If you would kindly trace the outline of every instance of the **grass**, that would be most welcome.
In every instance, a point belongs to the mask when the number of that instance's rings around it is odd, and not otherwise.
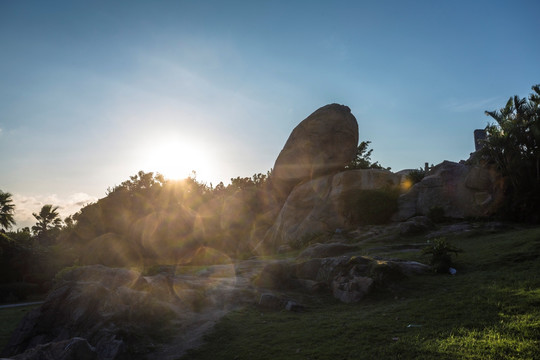
[[[30,305],[32,306],[16,307],[10,308],[0,309],[0,353],[7,344],[10,338],[13,331],[17,326],[24,316],[28,312],[36,307],[36,305]]]
[[[376,293],[359,304],[343,304],[329,297],[308,297],[301,299],[309,309],[301,314],[284,311],[266,312],[253,306],[228,314],[206,338],[206,345],[190,352],[181,359],[374,359],[540,359],[540,228],[509,231],[504,233],[466,235],[448,238],[448,242],[466,251],[455,258],[458,275],[426,275],[407,279],[392,289]],[[428,261],[418,252],[392,253],[408,259]],[[421,238],[398,239],[417,244]]]

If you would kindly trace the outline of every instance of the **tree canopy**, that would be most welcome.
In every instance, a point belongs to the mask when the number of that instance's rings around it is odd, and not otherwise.
[[[494,119],[495,123],[488,124],[486,128],[487,137],[480,152],[484,157],[495,164],[500,172],[508,181],[508,190],[509,206],[505,208],[509,214],[514,214],[521,217],[536,217],[538,222],[540,197],[540,85],[534,85],[528,98],[521,98],[517,95],[509,98],[505,106],[498,110],[484,112],[489,116]]]
[[[12,196],[10,193],[0,190],[0,229],[9,230],[12,226],[16,224],[14,217],[15,206],[13,203]]]
[[[346,167],[346,169],[352,169],[350,170],[359,169],[383,169],[390,170],[390,168],[386,168],[381,165],[377,162],[372,162],[371,157],[373,150],[368,148],[372,141],[363,141],[358,145],[356,155]]]
[[[60,230],[62,223],[61,219],[58,212],[58,206],[54,206],[50,204],[45,204],[41,209],[39,213],[33,213],[33,216],[36,218],[37,222],[32,228],[33,231],[37,238],[40,243],[47,244],[51,242],[53,237],[50,231]]]

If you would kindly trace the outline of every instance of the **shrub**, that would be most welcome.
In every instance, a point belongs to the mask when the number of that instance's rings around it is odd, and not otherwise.
[[[514,220],[524,220],[536,222],[540,222],[540,213],[538,205],[540,201],[540,84],[532,86],[533,93],[527,98],[516,96],[510,98],[504,107],[499,110],[484,112],[497,122],[486,127],[487,139],[483,142],[483,146],[479,153],[482,159],[495,164],[498,169],[507,180],[507,204],[501,208],[502,216]]]
[[[362,190],[344,195],[344,208],[351,225],[372,225],[388,223],[393,215],[398,209],[398,204],[399,190],[395,188],[388,188],[376,190]]]
[[[413,185],[420,182],[425,176],[426,174],[425,170],[420,168],[421,169],[415,169],[411,171],[406,175],[406,179],[410,181],[411,183],[411,185]]]
[[[457,256],[458,253],[463,252],[463,250],[455,247],[447,242],[446,238],[436,238],[426,247],[422,251],[422,255],[431,255],[430,264],[436,272],[441,273],[447,273],[449,269],[453,264],[451,253],[453,253]]]

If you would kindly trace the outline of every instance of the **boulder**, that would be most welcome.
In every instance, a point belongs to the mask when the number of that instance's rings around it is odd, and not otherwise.
[[[370,289],[373,284],[373,279],[363,276],[337,276],[332,282],[331,288],[334,297],[339,300],[345,303],[351,303],[360,301],[367,293],[368,295]]]
[[[441,209],[445,217],[460,219],[471,217],[487,217],[494,214],[502,205],[504,194],[504,182],[500,174],[493,169],[484,167],[467,165],[448,161],[444,162],[434,167],[422,181],[416,184],[406,193],[399,198],[398,212],[393,219],[397,221],[402,221],[417,215],[429,215],[433,209]]]
[[[341,243],[317,243],[307,248],[298,255],[298,259],[306,259],[323,258],[337,256],[356,251],[360,248],[358,245],[345,244]]]
[[[375,287],[384,287],[391,286],[408,276],[430,273],[430,267],[421,263],[410,261],[401,261],[379,260],[363,256],[342,256],[310,259],[305,261],[297,262],[283,260],[270,263],[263,269],[255,285],[268,289],[280,290],[284,291],[293,289],[297,292],[305,292],[310,294],[323,292],[330,293],[336,298],[345,303],[358,302]],[[259,306],[276,309],[284,307],[284,300],[271,293],[265,293],[260,297]],[[291,305],[291,309],[295,307]]]
[[[274,223],[264,237],[264,246],[275,250],[281,245],[300,241],[302,237],[324,233],[333,233],[338,229],[351,227],[351,217],[345,205],[345,200],[357,192],[364,190],[377,190],[399,185],[402,177],[387,170],[368,169],[366,170],[354,170],[344,171],[334,175],[323,176],[296,186],[288,197]]]
[[[62,341],[44,344],[28,350],[21,354],[17,355],[12,358],[14,360],[98,360],[98,355],[94,347],[91,346],[86,339],[76,337],[74,338]]]
[[[267,309],[274,310],[278,310],[282,309],[285,305],[285,303],[284,299],[280,298],[280,297],[272,293],[263,293],[260,297],[258,304],[261,307]]]
[[[358,123],[347,106],[336,104],[331,104],[320,108],[301,122],[292,132],[280,153],[273,167],[272,184],[279,202],[283,201],[297,184],[325,175],[337,172],[345,167],[355,157],[358,141]]]
[[[435,224],[426,216],[416,216],[411,218],[404,222],[400,223],[398,227],[400,234],[405,236],[421,234],[426,232],[434,228],[435,228]]]
[[[151,291],[151,284],[144,285],[139,273],[134,271],[123,269],[113,269],[98,265],[78,268],[65,274],[48,296],[43,305],[26,315],[13,334],[2,355],[7,357],[25,353],[24,359],[42,358],[39,354],[53,354],[50,358],[65,358],[54,355],[63,342],[75,347],[73,351],[80,355],[73,358],[91,358],[96,354],[99,359],[137,358],[148,352],[155,342],[168,331],[169,321],[176,316],[165,300],[171,300],[169,292],[165,292],[166,299],[160,298],[160,293]],[[74,338],[81,338],[85,341],[75,341]],[[146,291],[134,289],[147,287]]]

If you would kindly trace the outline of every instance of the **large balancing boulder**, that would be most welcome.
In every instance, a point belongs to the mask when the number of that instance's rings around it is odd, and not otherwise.
[[[273,168],[272,183],[278,200],[284,201],[294,187],[299,183],[336,172],[344,168],[355,156],[359,137],[357,119],[352,115],[349,107],[337,104],[330,104],[320,108],[305,119],[293,130],[277,159]]]

